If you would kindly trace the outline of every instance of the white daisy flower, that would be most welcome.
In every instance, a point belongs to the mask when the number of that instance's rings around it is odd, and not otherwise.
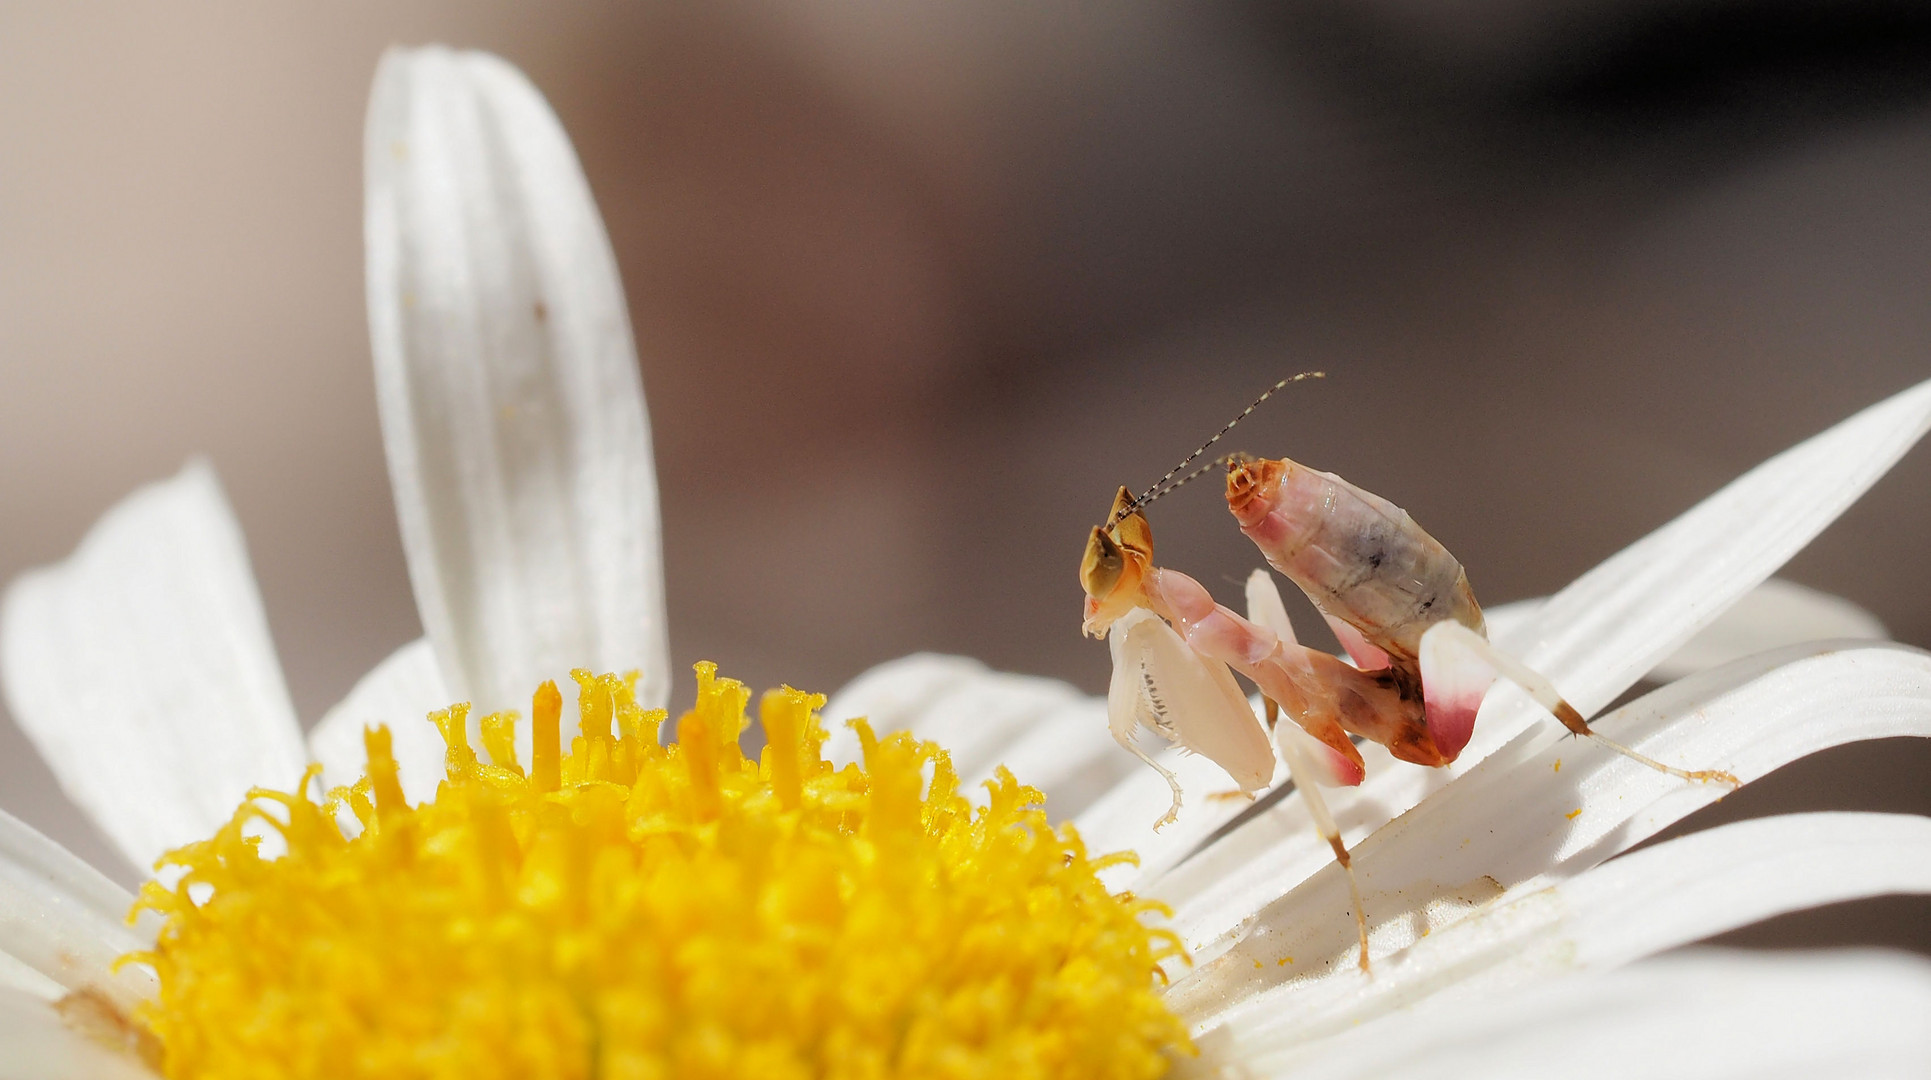
[[[998,674],[962,658],[910,657],[864,675],[823,711],[950,747],[831,726],[830,759],[863,758],[865,774],[824,762],[808,695],[767,696],[763,761],[736,757],[743,690],[702,672],[699,706],[668,749],[653,738],[669,688],[654,479],[641,391],[615,262],[568,140],[536,90],[496,58],[427,48],[384,58],[367,122],[369,303],[385,442],[425,638],[378,665],[303,743],[269,638],[240,533],[209,469],[197,464],[110,509],[69,560],[16,581],[0,615],[0,669],[10,709],[75,800],[139,866],[171,852],[171,883],[143,891],[150,913],[128,925],[134,898],[51,842],[0,813],[0,1079],[174,1075],[1156,1075],[1163,1070],[1245,1076],[1917,1074],[1931,1058],[1931,964],[1891,955],[1645,957],[1781,911],[1883,892],[1931,892],[1931,822],[1908,816],[1815,813],[1730,825],[1608,860],[1719,795],[1570,740],[1507,686],[1490,693],[1470,744],[1449,769],[1415,769],[1364,746],[1370,777],[1339,814],[1371,919],[1374,974],[1357,972],[1348,894],[1297,793],[1264,797],[1259,807],[1193,797],[1175,826],[1154,834],[1167,784],[1111,743],[1103,704],[1053,680]],[[1651,755],[1758,777],[1803,754],[1852,739],[1931,734],[1931,661],[1841,602],[1765,581],[1931,427],[1931,383],[1924,383],[1774,458],[1545,601],[1490,610],[1492,635],[1590,714],[1665,667],[1687,676],[1595,721],[1604,732]],[[555,688],[533,698],[534,742],[502,721],[439,713],[442,734],[415,719],[461,698],[496,714],[578,665],[636,677],[583,678],[582,735],[560,746]],[[302,790],[311,758],[334,784],[353,784],[344,797],[365,830],[345,841],[330,809],[293,796],[255,796],[265,820],[235,810],[257,787]],[[1192,793],[1227,787],[1210,763],[1170,758]],[[1011,775],[1037,786],[1075,827],[1052,830]],[[1157,900],[1193,966],[1140,923]],[[243,825],[288,853],[258,858]],[[958,794],[990,780],[976,816]],[[1137,867],[1084,853],[1137,849]]]

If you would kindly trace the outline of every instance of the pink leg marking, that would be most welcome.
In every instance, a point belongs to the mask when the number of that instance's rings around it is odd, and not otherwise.
[[[1378,647],[1368,642],[1362,634],[1353,626],[1323,611],[1324,619],[1358,669],[1365,671],[1372,671],[1390,667],[1389,655]]]
[[[1482,700],[1497,677],[1496,669],[1480,654],[1459,644],[1446,634],[1424,634],[1418,658],[1423,690],[1426,724],[1431,738],[1446,761],[1453,761],[1469,741]]]

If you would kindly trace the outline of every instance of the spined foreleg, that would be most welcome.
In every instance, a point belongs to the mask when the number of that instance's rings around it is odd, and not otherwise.
[[[1201,655],[1228,665],[1256,684],[1264,696],[1276,702],[1320,745],[1309,748],[1309,756],[1327,784],[1346,786],[1358,785],[1364,776],[1364,763],[1339,721],[1332,690],[1314,666],[1315,661],[1332,658],[1312,655],[1296,642],[1277,593],[1272,594],[1273,610],[1257,607],[1250,582],[1249,613],[1260,618],[1246,618],[1217,603],[1196,580],[1175,571],[1157,569],[1150,573],[1148,593],[1157,611],[1177,625],[1189,647]],[[1273,587],[1263,575],[1262,580],[1270,593]]]

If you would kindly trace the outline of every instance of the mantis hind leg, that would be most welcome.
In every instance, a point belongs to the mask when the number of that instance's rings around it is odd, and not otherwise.
[[[1350,856],[1336,823],[1320,790],[1317,774],[1318,770],[1309,756],[1309,750],[1320,744],[1293,723],[1283,725],[1275,723],[1278,706],[1271,698],[1264,698],[1267,720],[1274,731],[1277,748],[1297,789],[1301,792],[1317,831],[1330,846],[1346,878],[1358,935],[1358,966],[1364,972],[1371,972],[1365,910]]]
[[[1648,767],[1689,781],[1718,782],[1741,788],[1741,780],[1722,770],[1686,770],[1667,765],[1595,732],[1579,711],[1562,698],[1550,680],[1498,649],[1483,636],[1455,621],[1443,621],[1429,628],[1422,638],[1418,656],[1429,729],[1440,746],[1445,733],[1453,742],[1453,752],[1458,754],[1466,742],[1483,695],[1498,676],[1516,683],[1570,732],[1590,740]]]
[[[1278,723],[1280,706],[1272,697],[1263,697],[1265,720],[1279,752],[1297,789],[1301,792],[1318,833],[1328,842],[1346,877],[1358,934],[1358,964],[1362,971],[1370,972],[1365,910],[1350,856],[1320,788],[1324,780],[1341,784],[1345,778],[1337,773],[1337,762],[1321,767],[1326,755],[1340,756],[1340,751],[1305,731],[1296,717],[1286,725]],[[1298,647],[1282,601],[1271,577],[1263,570],[1256,570],[1245,585],[1250,619],[1274,632],[1288,647]],[[1332,725],[1356,764],[1353,783],[1360,783],[1359,756],[1337,725]]]

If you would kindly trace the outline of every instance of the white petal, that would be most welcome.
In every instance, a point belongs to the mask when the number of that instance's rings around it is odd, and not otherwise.
[[[1882,640],[1889,636],[1883,624],[1873,614],[1842,598],[1774,577],[1757,586],[1675,652],[1656,665],[1647,677],[1659,681],[1668,681],[1775,648],[1811,640],[1832,639]]]
[[[1596,976],[1574,978],[1493,998],[1395,1016],[1310,1045],[1258,1041],[1236,1048],[1207,1042],[1205,1059],[1179,1071],[1203,1076],[1225,1056],[1239,1055],[1238,1075],[1303,1080],[1465,1078],[1673,1078],[1770,1080],[1781,1077],[1923,1078],[1931,1069],[1931,962],[1900,954],[1858,953],[1757,955],[1705,950]]]
[[[921,652],[882,663],[863,672],[831,696],[821,714],[829,735],[823,751],[828,759],[840,765],[858,760],[859,743],[845,722],[863,716],[877,735],[908,729],[923,738],[936,737],[922,724],[931,706],[970,682],[1002,680],[1005,676],[991,672],[983,663],[967,657]]]
[[[426,639],[419,639],[397,650],[359,680],[345,699],[329,710],[308,737],[312,757],[323,765],[327,785],[350,785],[362,776],[366,766],[363,728],[385,723],[392,733],[392,751],[397,761],[405,795],[414,803],[432,798],[445,774],[446,746],[427,714],[452,704],[453,699],[444,686],[436,659]]]
[[[937,741],[947,749],[962,777],[985,773],[997,764],[1002,750],[1051,712],[1079,701],[1085,696],[1068,684],[1045,678],[992,672],[975,660],[921,652],[868,670],[836,695],[823,712],[830,737],[825,751],[832,761],[857,760],[857,740],[844,721],[863,715],[878,734],[907,729],[919,738]]]
[[[1868,408],[1758,465],[1685,513],[1601,563],[1542,604],[1531,622],[1497,643],[1555,684],[1565,698],[1586,716],[1593,715],[1721,615],[1815,537],[1931,429],[1931,380]],[[1441,787],[1546,715],[1514,692],[1491,692],[1464,755],[1429,787]],[[1546,742],[1563,736],[1559,727],[1543,723],[1540,738]]]
[[[1881,640],[1890,636],[1880,620],[1851,601],[1779,578],[1770,578],[1755,587],[1646,675],[1654,681],[1668,681],[1776,647],[1808,641],[1835,638]],[[1535,620],[1548,598],[1536,597],[1484,609],[1490,639],[1515,656],[1532,646]]]
[[[0,1080],[154,1080],[155,1075],[130,1056],[114,1052],[67,1026],[49,1002],[28,994],[0,989]]]
[[[1494,905],[1378,963],[1372,980],[1344,968],[1250,997],[1222,1017],[1236,1043],[1251,1034],[1277,1045],[1327,1036],[1421,1003],[1482,999],[1582,970],[1605,970],[1775,915],[1839,901],[1896,893],[1931,894],[1931,819],[1905,815],[1822,813],[1768,818],[1727,825],[1638,852],[1543,889],[1513,889]]]
[[[515,69],[492,56],[433,48],[387,53],[378,72],[365,131],[367,287],[380,412],[401,529],[420,614],[451,690],[484,712],[526,708],[538,683],[579,666],[641,673],[638,700],[657,707],[668,701],[669,673],[655,477],[637,362],[614,257],[568,138],[542,97]]]
[[[1548,597],[1535,597],[1482,609],[1489,638],[1507,651],[1519,655],[1524,645],[1518,639],[1518,635],[1531,628],[1538,614],[1547,601]]]
[[[1075,818],[1132,773],[1150,771],[1136,758],[1126,752],[1108,735],[1106,702],[1102,698],[1080,695],[1078,700],[1060,706],[1025,729],[996,756],[997,763],[1006,765],[1021,782],[1039,788],[1047,797],[1046,808],[1054,821]]]
[[[972,793],[1003,764],[1022,782],[1045,792],[1049,814],[1057,821],[1077,814],[1139,764],[1108,736],[1105,703],[1057,680],[992,671],[974,659],[919,652],[867,670],[832,697],[823,712],[828,735],[826,758],[841,765],[858,759],[858,741],[844,722],[863,715],[877,733],[905,730],[946,747],[960,773],[963,789]]]
[[[66,562],[25,574],[8,589],[0,617],[0,672],[11,711],[69,794],[137,866],[147,867],[166,850],[210,835],[230,817],[252,784],[292,788],[300,777],[305,756],[239,529],[210,468],[193,462],[174,478],[142,488],[107,512]]]
[[[1678,781],[1587,741],[1546,744],[1526,737],[1510,745],[1419,808],[1376,832],[1354,848],[1354,866],[1363,892],[1376,956],[1387,954],[1450,924],[1509,888],[1534,889],[1593,866],[1723,795],[1726,786]],[[1827,643],[1793,647],[1674,683],[1602,719],[1599,729],[1661,760],[1727,769],[1747,782],[1815,750],[1859,739],[1931,734],[1931,655],[1897,644]],[[1344,965],[1355,938],[1345,885],[1335,870],[1317,873],[1242,925],[1244,938],[1177,986],[1170,1000],[1197,1012],[1336,963]],[[1241,910],[1223,906],[1208,921],[1228,926],[1241,918]]]
[[[144,921],[145,938],[125,923],[135,898],[59,846],[7,814],[0,812],[0,951],[69,991],[93,989],[125,1011],[153,993],[154,981],[148,969],[130,966],[113,973],[111,964],[121,954],[152,946],[153,918]]]
[[[1236,788],[1225,771],[1209,759],[1174,749],[1157,756],[1162,765],[1175,773],[1186,796],[1175,821],[1156,830],[1153,825],[1170,804],[1170,787],[1158,772],[1139,764],[1125,778],[1078,815],[1074,822],[1089,850],[1096,853],[1132,850],[1140,859],[1137,867],[1116,867],[1105,877],[1110,888],[1138,890],[1180,861],[1223,826],[1253,805],[1254,798]],[[1276,761],[1269,787],[1287,779],[1287,766]]]
[[[1266,905],[1333,862],[1332,849],[1319,834],[1302,794],[1291,791],[1176,867],[1177,858],[1144,858],[1148,873],[1134,882],[1135,889],[1158,897],[1175,909],[1170,926],[1197,955],[1212,955],[1227,944],[1223,939]],[[1352,851],[1368,836],[1443,782],[1440,770],[1427,770],[1399,761],[1376,743],[1359,744],[1366,769],[1366,780],[1354,789],[1333,788],[1323,793],[1346,846]],[[1121,846],[1135,847],[1136,839],[1128,839]]]
[[[51,1002],[57,1000],[65,994],[64,988],[22,961],[5,952],[0,950],[0,991],[14,991]]]
[[[1592,569],[1549,600],[1524,638],[1534,643],[1516,655],[1557,684],[1566,698],[1587,716],[1607,704],[1779,568],[1882,476],[1931,426],[1931,380],[1877,404],[1757,466],[1681,516]]]

